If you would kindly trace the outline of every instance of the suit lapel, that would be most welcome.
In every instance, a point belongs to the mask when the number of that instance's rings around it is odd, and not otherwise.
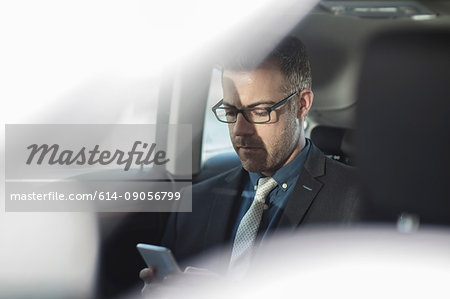
[[[325,158],[318,148],[313,144],[311,142],[311,147],[309,151],[308,156],[305,162],[304,167],[297,181],[295,188],[288,201],[276,230],[281,229],[295,229],[303,220],[308,211],[309,208],[320,191],[323,185],[321,182],[316,179],[316,178],[325,174]]]
[[[205,236],[205,245],[209,246],[222,243],[226,238],[229,231],[232,212],[234,206],[237,198],[240,198],[241,186],[245,172],[242,167],[238,167],[236,170],[231,172],[224,180],[223,184],[218,184],[218,186],[212,189],[211,192],[212,197],[211,208],[207,225],[207,228]]]

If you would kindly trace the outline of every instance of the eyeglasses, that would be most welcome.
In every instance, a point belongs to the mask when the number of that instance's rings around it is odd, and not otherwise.
[[[267,123],[271,121],[270,115],[272,111],[283,105],[295,95],[300,91],[296,91],[277,103],[270,107],[262,108],[257,107],[255,108],[241,109],[237,109],[234,107],[219,107],[224,102],[222,98],[212,109],[216,117],[220,122],[229,123],[234,123],[237,121],[237,117],[240,112],[243,116],[249,123],[259,124],[263,123]]]

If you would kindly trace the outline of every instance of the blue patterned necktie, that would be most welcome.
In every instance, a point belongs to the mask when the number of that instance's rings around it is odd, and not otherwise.
[[[277,182],[271,177],[264,177],[259,179],[255,196],[252,204],[242,219],[237,230],[236,236],[233,244],[233,248],[229,268],[230,272],[240,275],[244,274],[247,271],[251,261],[251,255],[252,251],[260,224],[262,216],[267,195],[277,186]]]

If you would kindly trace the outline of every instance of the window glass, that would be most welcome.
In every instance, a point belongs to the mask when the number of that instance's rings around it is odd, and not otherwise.
[[[218,121],[211,109],[223,96],[221,81],[221,71],[215,67],[212,72],[211,82],[208,96],[207,107],[205,114],[204,128],[203,133],[202,156],[202,164],[208,159],[213,156],[222,153],[234,151],[229,137],[228,128],[227,124]]]

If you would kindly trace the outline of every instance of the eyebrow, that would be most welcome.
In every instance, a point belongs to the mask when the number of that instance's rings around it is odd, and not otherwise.
[[[257,107],[257,106],[266,104],[270,106],[271,106],[277,103],[278,102],[270,101],[259,101],[254,103],[253,103],[249,105],[248,106],[243,108],[244,109],[252,108]],[[237,107],[233,105],[227,103],[223,101],[222,104],[228,107],[237,109]]]

